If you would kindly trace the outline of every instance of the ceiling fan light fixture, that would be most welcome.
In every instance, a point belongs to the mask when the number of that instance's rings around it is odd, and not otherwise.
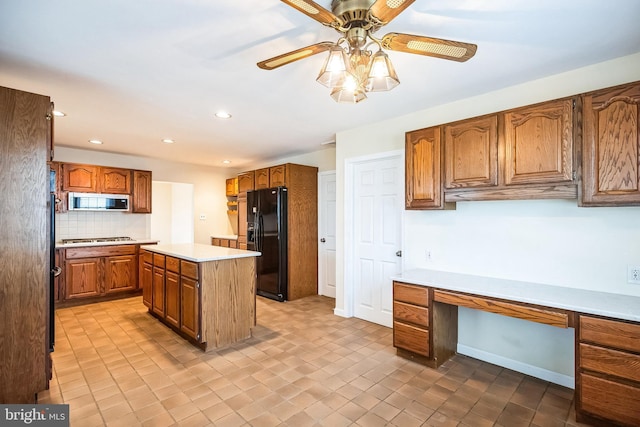
[[[364,91],[359,88],[354,89],[350,89],[344,87],[340,88],[334,88],[331,92],[330,96],[338,103],[355,104],[366,99],[367,97]]]
[[[367,92],[387,91],[392,89],[399,85],[399,80],[394,68],[387,54],[380,50],[372,57],[365,88]]]
[[[343,84],[350,74],[350,64],[349,59],[345,51],[340,46],[336,45],[330,49],[329,54],[316,80],[323,85],[331,89],[339,87]]]

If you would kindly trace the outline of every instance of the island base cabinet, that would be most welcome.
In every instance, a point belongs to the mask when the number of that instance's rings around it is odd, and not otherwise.
[[[200,341],[199,312],[199,284],[197,280],[182,276],[180,285],[181,295],[181,331],[197,341]]]
[[[179,327],[180,323],[180,277],[176,272],[167,271],[165,279],[165,300],[166,304],[165,309],[165,318],[168,323],[175,327]]]

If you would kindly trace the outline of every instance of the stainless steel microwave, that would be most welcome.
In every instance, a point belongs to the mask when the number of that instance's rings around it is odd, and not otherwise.
[[[68,195],[68,210],[91,211],[129,211],[129,196],[120,194],[107,194],[70,192]]]

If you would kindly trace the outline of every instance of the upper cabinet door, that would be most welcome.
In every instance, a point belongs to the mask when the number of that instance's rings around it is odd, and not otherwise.
[[[259,169],[255,171],[255,188],[256,190],[261,189],[265,189],[270,188],[269,178],[270,176],[269,172],[269,168],[265,168],[263,169]]]
[[[130,194],[131,190],[131,172],[129,169],[109,168],[101,167],[99,175],[99,191],[103,193],[124,194]]]
[[[132,213],[152,213],[152,171],[144,171],[134,170],[133,175],[132,210]]]
[[[83,165],[67,163],[62,163],[62,191],[87,192],[97,192],[97,183],[98,167],[89,165]]]
[[[245,172],[239,175],[238,176],[238,192],[240,193],[254,190],[254,171],[248,171],[250,172]]]
[[[286,186],[286,165],[281,165],[275,166],[269,168],[270,178],[270,187]]]
[[[236,178],[232,178],[226,179],[226,196],[228,197],[232,197],[237,196],[238,192],[238,181],[237,176]]]
[[[505,150],[504,175],[505,185],[520,184],[559,183],[569,183],[573,181],[573,98],[552,101],[505,112],[504,117],[504,136]]]
[[[582,204],[586,206],[607,206],[640,205],[640,160],[639,156],[640,146],[640,83],[634,83],[585,94],[583,100],[583,181]]]
[[[450,189],[474,187],[480,186],[485,187],[498,185],[498,121],[497,114],[463,121],[444,126],[445,188]]]
[[[444,204],[441,171],[441,126],[418,130],[406,133],[405,150],[405,205],[407,209],[444,209]]]

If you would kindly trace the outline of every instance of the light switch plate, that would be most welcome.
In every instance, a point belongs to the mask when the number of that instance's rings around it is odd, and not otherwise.
[[[628,283],[633,284],[640,284],[640,266],[633,266],[629,265],[628,268]]]

